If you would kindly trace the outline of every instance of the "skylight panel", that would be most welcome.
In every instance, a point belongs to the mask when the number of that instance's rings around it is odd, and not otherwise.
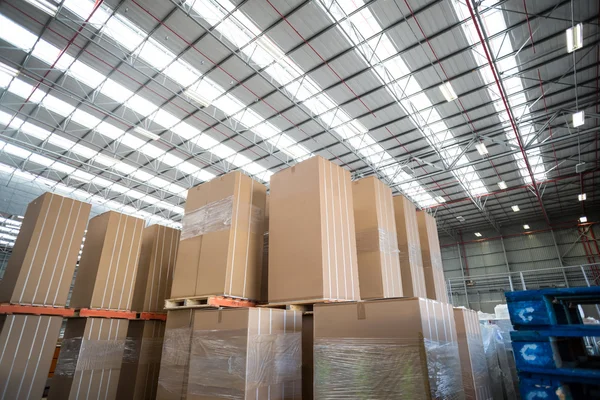
[[[73,147],[75,143],[75,142],[72,141],[61,136],[54,134],[48,138],[48,143],[54,145],[63,149],[69,149]]]
[[[105,136],[109,137],[109,138],[114,140],[118,138],[123,135],[124,131],[114,126],[103,121],[98,124],[95,129],[98,132]]]
[[[50,136],[50,132],[31,123],[27,122],[22,125],[20,129],[28,135],[32,136],[41,140],[45,140],[46,139]]]
[[[163,70],[166,66],[174,60],[174,55],[165,48],[153,40],[151,41],[149,40],[144,43],[141,50],[139,54],[141,58],[142,58],[146,61],[151,65],[159,70]]]
[[[167,75],[171,77],[182,86],[187,87],[194,83],[200,76],[198,72],[192,67],[188,64],[183,61],[178,59],[169,65],[164,72]]]
[[[242,169],[243,169],[247,172],[253,175],[257,175],[264,172],[267,169],[254,162],[251,162],[243,167]]]
[[[180,122],[175,126],[170,129],[173,132],[185,139],[188,140],[198,135],[200,132],[199,130],[184,122]]]
[[[271,124],[270,123],[266,121],[258,125],[253,128],[253,132],[254,132],[264,139],[268,139],[274,136],[279,133],[281,132]]]
[[[185,161],[178,165],[178,169],[179,169],[183,172],[191,175],[200,170],[200,167],[197,166],[187,161]]]
[[[249,128],[260,123],[265,119],[261,117],[260,116],[252,110],[248,108],[241,112],[241,118],[237,118],[242,124]]]
[[[151,182],[149,181],[155,177],[151,174],[146,172],[139,169],[135,170],[131,174],[134,178],[142,182]]]
[[[37,36],[12,21],[0,13],[0,37],[10,43],[19,48],[26,50],[31,50],[35,44]]]
[[[120,162],[119,161],[111,157],[103,155],[104,154],[98,154],[94,157],[94,161],[108,167],[112,167],[116,164]]]
[[[46,96],[42,102],[42,104],[45,108],[65,117],[69,115],[75,111],[75,107],[68,103],[58,99],[58,98],[51,96]]]
[[[34,87],[18,79],[14,79],[9,88],[10,92],[24,99],[28,98],[33,91]],[[31,102],[39,104],[42,100],[45,94],[42,90],[37,89],[31,96],[30,99]]]
[[[92,68],[83,63],[79,61],[75,61],[71,66],[68,72],[71,75],[76,79],[84,83],[90,87],[90,88],[95,89],[106,79],[106,77]]]
[[[139,151],[147,155],[152,158],[156,159],[165,154],[165,151],[151,144],[145,144],[145,145],[139,148]]]
[[[150,119],[157,123],[166,128],[169,128],[179,123],[180,119],[177,118],[173,115],[167,112],[162,109],[158,109],[155,114]]]
[[[244,106],[240,101],[236,99],[230,94],[226,94],[218,99],[213,103],[214,106],[222,110],[225,114],[230,116],[235,114],[243,108]]]
[[[201,181],[209,181],[216,177],[216,175],[205,170],[201,170],[193,174],[193,176]]]
[[[167,152],[160,159],[160,161],[172,167],[177,165],[177,169],[180,169],[179,164],[180,164],[184,161],[182,159],[172,154]]]
[[[105,33],[114,38],[118,38],[118,42],[130,51],[132,51],[140,45],[144,39],[144,35],[140,31],[136,29],[134,25],[123,19],[118,16],[114,16],[109,19],[102,30],[103,33]]]
[[[30,155],[29,160],[33,162],[47,167],[53,164],[54,161],[46,157],[34,153]]]
[[[91,14],[96,3],[92,2],[79,0],[64,0],[63,6],[84,20],[88,18]],[[110,15],[107,12],[103,6],[97,8],[90,21],[91,24],[96,25],[103,25],[108,19]]]
[[[128,133],[126,133],[120,138],[120,142],[125,145],[135,150],[140,149],[138,148],[142,147],[145,143],[146,142]]]
[[[114,169],[126,175],[132,174],[137,168],[136,167],[123,162],[119,162],[113,166]]]
[[[133,94],[133,92],[127,89],[113,80],[107,79],[105,83],[102,86],[100,90],[101,93],[121,103],[125,103]]]
[[[227,146],[222,144],[217,144],[219,145],[212,147],[211,151],[219,157],[225,159],[229,157],[234,154],[235,154],[235,151]]]
[[[83,182],[89,182],[93,180],[95,176],[91,174],[81,170],[75,170],[71,175],[71,177],[75,178]]]
[[[71,119],[76,122],[83,126],[91,128],[94,127],[100,123],[100,119],[99,119],[88,113],[83,111],[80,109],[76,109],[72,115]]]
[[[191,141],[196,145],[205,149],[211,149],[219,144],[219,142],[207,134],[203,133],[195,139]]]
[[[171,183],[159,177],[154,177],[148,180],[148,182],[154,186],[161,188],[165,188],[171,184]]]
[[[136,112],[146,117],[148,116],[157,109],[156,105],[136,94],[131,97],[126,103],[126,106],[130,108]]]

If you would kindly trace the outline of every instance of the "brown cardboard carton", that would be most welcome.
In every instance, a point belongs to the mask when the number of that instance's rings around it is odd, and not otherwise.
[[[260,302],[268,302],[268,262],[269,240],[269,197],[268,193],[266,198],[265,215],[265,219],[264,230],[265,230],[263,242],[263,256],[262,260],[261,281],[261,287]]]
[[[398,253],[397,237],[391,189],[374,177],[368,177],[352,182],[352,186],[358,260],[358,266],[361,298],[365,299],[397,297],[403,296],[400,263]]]
[[[141,219],[110,211],[90,219],[85,245],[76,276],[70,303],[72,308],[95,308],[121,310],[130,310],[132,301],[144,223]]]
[[[0,282],[0,302],[19,304],[30,304],[56,306],[65,306],[89,214],[92,205],[50,193],[45,193],[29,204],[3,278]]]
[[[302,319],[302,400],[312,400],[313,398],[314,362],[313,357],[314,331],[313,314],[303,314]]]
[[[471,400],[491,400],[493,397],[489,377],[485,352],[483,342],[482,335],[477,312],[462,308],[454,308],[454,314],[457,330],[458,345],[460,358],[462,379],[465,392],[465,398]]]
[[[68,318],[56,369],[48,396],[48,400],[67,400],[85,399],[93,397],[109,400],[115,400],[129,321],[124,319],[86,318]]]
[[[165,325],[165,321],[150,320],[152,321],[133,320],[129,324],[117,390],[116,400],[154,400],[156,395]]]
[[[195,311],[187,308],[186,310],[178,310],[168,311],[161,359],[156,400],[178,400],[185,399],[187,394],[187,389],[189,369],[189,362],[191,347],[191,341]]]
[[[345,398],[352,399],[408,399],[412,400],[447,399],[463,399],[464,395],[460,373],[460,364],[452,306],[434,300],[414,298],[402,298],[349,303],[335,303],[314,306],[314,399],[321,400]]]
[[[352,192],[350,173],[342,168],[320,157],[314,157],[275,174],[270,179],[269,256],[269,302],[311,301],[324,299],[335,300],[360,300]]]
[[[195,310],[189,370],[189,380],[187,392],[187,400],[203,400],[227,398],[245,400],[255,399],[290,400],[302,400],[301,365],[302,361],[301,346],[302,317],[301,312],[285,310],[261,308],[211,310]]]
[[[62,323],[62,317],[54,316],[12,315],[0,315],[0,346],[3,350],[0,355],[0,398],[15,400],[40,399],[42,397]]]
[[[419,235],[415,206],[409,200],[403,196],[400,195],[393,198],[394,209],[401,269],[402,273],[403,295],[409,297],[419,297],[426,298],[427,296],[423,270],[423,265],[421,255]]]
[[[424,276],[427,294],[427,297],[433,299],[448,303],[448,298],[443,269],[439,239],[436,222],[435,218],[424,211],[417,211],[417,218],[422,258],[424,271]]]
[[[266,187],[238,171],[227,174],[195,187],[189,190],[185,208],[185,214],[171,293],[172,298],[212,295],[223,295],[253,299],[259,299],[263,248],[264,218]]]
[[[177,250],[179,243],[180,231],[160,225],[153,225],[144,229],[142,239],[137,275],[133,294],[132,309],[136,311],[147,312],[162,312],[164,308],[164,300],[169,299]]]

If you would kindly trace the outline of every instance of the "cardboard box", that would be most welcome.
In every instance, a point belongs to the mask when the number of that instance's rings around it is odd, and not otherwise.
[[[132,304],[132,310],[143,312],[163,312],[165,299],[169,299],[171,289],[176,258],[180,235],[180,231],[160,225],[153,225],[144,229],[142,239],[137,275],[134,288]]]
[[[109,400],[116,399],[116,394],[124,351],[129,320],[121,319],[89,318],[72,318],[67,321],[56,370],[48,396],[48,400],[68,400],[84,399],[93,397]]]
[[[94,308],[120,310],[130,310],[133,298],[133,290],[137,273],[138,261],[144,224],[144,220],[112,211],[108,211],[90,220],[84,248],[77,272],[70,302],[70,306],[74,308]]]
[[[394,209],[401,269],[402,273],[403,295],[409,297],[419,297],[426,298],[427,296],[423,268],[418,227],[415,206],[408,199],[400,195],[393,198]]]
[[[436,222],[435,218],[424,211],[417,211],[417,218],[421,251],[424,271],[424,276],[427,294],[427,298],[437,300],[448,303],[448,298],[441,256],[441,252]]]
[[[269,302],[313,301],[322,299],[331,300],[360,300],[352,192],[350,173],[344,169],[320,157],[314,157],[275,174],[270,179],[269,258]]]
[[[368,177],[352,182],[352,186],[358,260],[358,267],[361,297],[365,299],[399,297],[403,295],[402,282],[392,195],[391,189],[375,177]]]
[[[3,278],[0,282],[0,302],[7,303],[58,306],[65,306],[89,214],[92,205],[50,193],[45,193],[29,204],[4,274]]]
[[[62,323],[62,317],[56,316],[10,315],[0,315],[0,346],[3,350],[0,354],[0,391],[3,399],[19,400],[38,399],[42,397]]]
[[[462,380],[466,399],[481,400],[490,400],[493,398],[487,365],[486,355],[484,350],[482,334],[477,313],[472,310],[461,308],[454,308],[454,316],[456,324],[459,353],[460,357]]]
[[[259,299],[263,249],[264,215],[266,196],[266,187],[238,171],[214,179],[189,190],[185,208],[182,231],[173,281],[171,297],[175,298],[210,295],[223,295],[253,299]]]
[[[181,400],[186,398],[189,369],[189,363],[191,348],[191,341],[195,311],[190,309],[178,310],[168,311],[161,359],[156,400]]]
[[[269,194],[267,194],[266,200],[264,228],[265,232],[263,238],[263,256],[262,260],[261,281],[261,292],[259,300],[264,303],[268,302],[268,264],[269,242]]]
[[[156,398],[160,361],[165,328],[165,321],[151,321],[133,320],[129,324],[117,390],[116,400],[152,400]]]
[[[203,400],[227,398],[244,400],[257,399],[287,400],[302,399],[301,366],[302,361],[301,346],[302,316],[300,312],[286,310],[259,308],[239,308],[233,309],[195,311],[192,339],[187,394],[187,400]]]
[[[314,336],[314,319],[312,314],[303,314],[302,319],[302,400],[312,400],[313,398],[314,364],[313,354]]]
[[[319,400],[344,398],[351,399],[463,399],[463,394],[458,349],[452,306],[432,300],[415,298],[402,298],[349,303],[334,303],[314,306],[314,363],[315,369],[314,398]]]

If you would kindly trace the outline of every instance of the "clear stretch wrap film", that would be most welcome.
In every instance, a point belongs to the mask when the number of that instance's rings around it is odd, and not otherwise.
[[[161,360],[161,366],[159,376],[158,385],[167,392],[172,393],[181,393],[182,387],[187,380],[187,376],[189,367],[192,328],[166,329],[163,341]]]
[[[482,342],[482,338],[476,334],[467,334],[467,340],[469,344],[469,351],[471,359],[471,364],[473,380],[468,379],[463,381],[464,383],[468,381],[475,385],[472,392],[465,387],[466,400],[492,400],[492,395],[490,392],[489,375],[485,351]],[[470,393],[476,393],[474,398]]]
[[[414,263],[420,261],[422,264],[420,250],[419,246],[411,244],[407,244],[409,245],[399,247],[399,253],[400,263],[402,264],[411,262]]]
[[[163,338],[154,338],[126,337],[123,355],[123,363],[155,364],[160,363],[163,343]]]
[[[55,374],[65,376],[73,376],[78,371],[94,370],[113,369],[120,369],[126,344],[126,340],[89,340],[78,337],[63,340],[61,346]]]
[[[190,372],[188,384],[188,395],[202,396],[235,400],[244,400],[247,391],[252,392],[274,385],[294,385],[300,388],[301,382],[301,333],[288,333],[247,335],[247,330],[208,330],[206,331],[194,331],[190,359]]]
[[[380,228],[374,228],[357,232],[356,233],[356,238],[357,252],[376,252],[378,251],[386,254],[399,253],[397,242],[397,236],[396,232],[390,232]]]
[[[502,330],[498,326],[486,323],[481,325],[484,349],[493,393],[494,395],[494,400],[508,399],[507,400],[517,399],[518,397],[513,378],[508,361],[507,352],[505,345],[505,341]]]
[[[463,399],[464,395],[460,373],[460,362],[457,343],[453,342],[439,342],[426,339],[417,340],[381,338],[329,338],[316,340],[314,345],[315,387],[315,398],[321,400],[360,399],[371,400],[404,399],[408,400],[433,399]]]
[[[223,199],[209,203],[185,214],[182,220],[182,230],[180,239],[185,240],[206,234],[212,232],[216,232],[230,229],[232,225],[232,218],[234,210],[234,196],[229,196]],[[250,217],[249,230],[253,233],[263,233],[263,210],[255,206],[247,204],[236,204],[236,212],[241,213],[245,210],[250,209]]]

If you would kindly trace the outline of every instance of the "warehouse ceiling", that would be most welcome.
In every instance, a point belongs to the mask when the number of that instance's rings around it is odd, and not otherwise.
[[[352,171],[354,179],[374,175],[437,217],[440,230],[454,237],[463,230],[499,230],[502,225],[542,219],[547,225],[569,213],[577,218],[600,204],[598,187],[599,43],[598,1],[514,0],[503,1],[425,0],[191,0],[185,1],[131,0],[8,0],[0,2],[0,195],[4,217],[23,212],[27,203],[40,192],[50,190],[92,202],[99,209],[115,209],[160,223],[179,226],[187,189],[235,169],[267,184],[271,175],[313,155],[320,155]],[[577,201],[586,192],[586,201]]]

